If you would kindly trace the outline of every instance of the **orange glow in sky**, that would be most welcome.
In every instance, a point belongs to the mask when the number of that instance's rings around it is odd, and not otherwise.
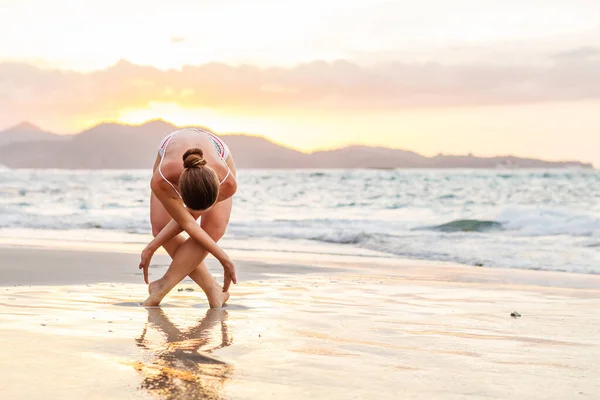
[[[266,0],[260,3],[239,0],[173,1],[144,0],[119,1],[29,0],[0,0],[0,36],[11,40],[0,40],[0,130],[26,120],[56,133],[73,133],[106,120],[135,124],[158,118],[180,125],[205,125],[219,132],[261,134],[277,142],[307,151],[359,144],[409,149],[429,156],[439,153],[512,154],[550,159],[576,159],[600,164],[600,119],[600,86],[593,84],[600,80],[600,3],[583,0],[560,1],[556,0],[429,0],[415,1],[357,0]]]

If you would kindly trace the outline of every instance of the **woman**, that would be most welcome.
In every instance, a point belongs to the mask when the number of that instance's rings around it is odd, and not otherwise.
[[[169,134],[161,143],[155,163],[151,183],[152,192],[150,206],[152,230],[154,238],[143,251],[139,268],[143,269],[145,282],[148,284],[149,296],[141,305],[146,306],[157,306],[166,295],[186,276],[190,276],[205,292],[211,308],[220,308],[229,298],[228,290],[231,282],[237,283],[234,265],[228,256],[216,243],[224,234],[229,221],[232,207],[232,197],[237,189],[235,164],[228,148],[216,135],[206,129],[187,128]],[[150,283],[148,281],[148,267],[154,252],[162,245],[172,258],[172,263],[163,277]],[[224,285],[220,286],[207,269],[204,260],[208,253],[212,254],[224,267]],[[183,230],[190,236],[187,240],[179,235]],[[200,223],[195,222],[200,217]]]

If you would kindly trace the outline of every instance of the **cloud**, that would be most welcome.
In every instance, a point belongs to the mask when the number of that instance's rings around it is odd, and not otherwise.
[[[555,54],[554,56],[556,59],[573,60],[581,59],[598,58],[600,57],[600,48],[594,47],[581,47],[566,51]]]
[[[218,63],[186,66],[178,70],[164,70],[120,61],[107,69],[85,73],[72,71],[43,69],[20,63],[0,63],[0,98],[3,108],[0,124],[14,123],[6,118],[65,118],[76,116],[114,117],[123,109],[143,108],[152,102],[176,102],[183,106],[229,110],[254,108],[265,113],[281,108],[311,108],[342,113],[349,110],[372,111],[424,107],[447,107],[582,100],[600,97],[600,57],[591,57],[599,50],[588,48],[573,50],[540,65],[510,65],[501,63],[450,65],[435,63],[415,63],[395,62],[366,67],[345,61],[328,62],[318,61],[287,68],[260,68],[248,65],[234,66]]]

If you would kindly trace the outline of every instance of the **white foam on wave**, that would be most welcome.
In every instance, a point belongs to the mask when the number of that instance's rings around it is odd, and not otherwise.
[[[546,236],[553,235],[586,236],[600,237],[600,215],[596,212],[584,212],[580,210],[572,210],[562,207],[509,206],[503,209],[496,217],[496,221],[500,222],[506,230],[517,232],[521,235],[526,236]]]

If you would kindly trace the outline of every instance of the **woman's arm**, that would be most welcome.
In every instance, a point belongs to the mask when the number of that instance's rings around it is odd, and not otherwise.
[[[183,228],[174,220],[172,219],[160,232],[159,234],[155,236],[153,240],[147,245],[147,249],[151,250],[154,252],[182,232],[183,232]]]
[[[232,172],[222,184],[220,188],[219,192],[218,203],[231,197],[236,193],[237,189],[237,179]]]
[[[175,220],[171,220],[151,242],[146,247],[141,254],[141,261],[138,268],[143,270],[144,279],[147,285],[149,283],[148,278],[148,270],[150,262],[155,252],[163,245],[183,231],[180,225]]]

